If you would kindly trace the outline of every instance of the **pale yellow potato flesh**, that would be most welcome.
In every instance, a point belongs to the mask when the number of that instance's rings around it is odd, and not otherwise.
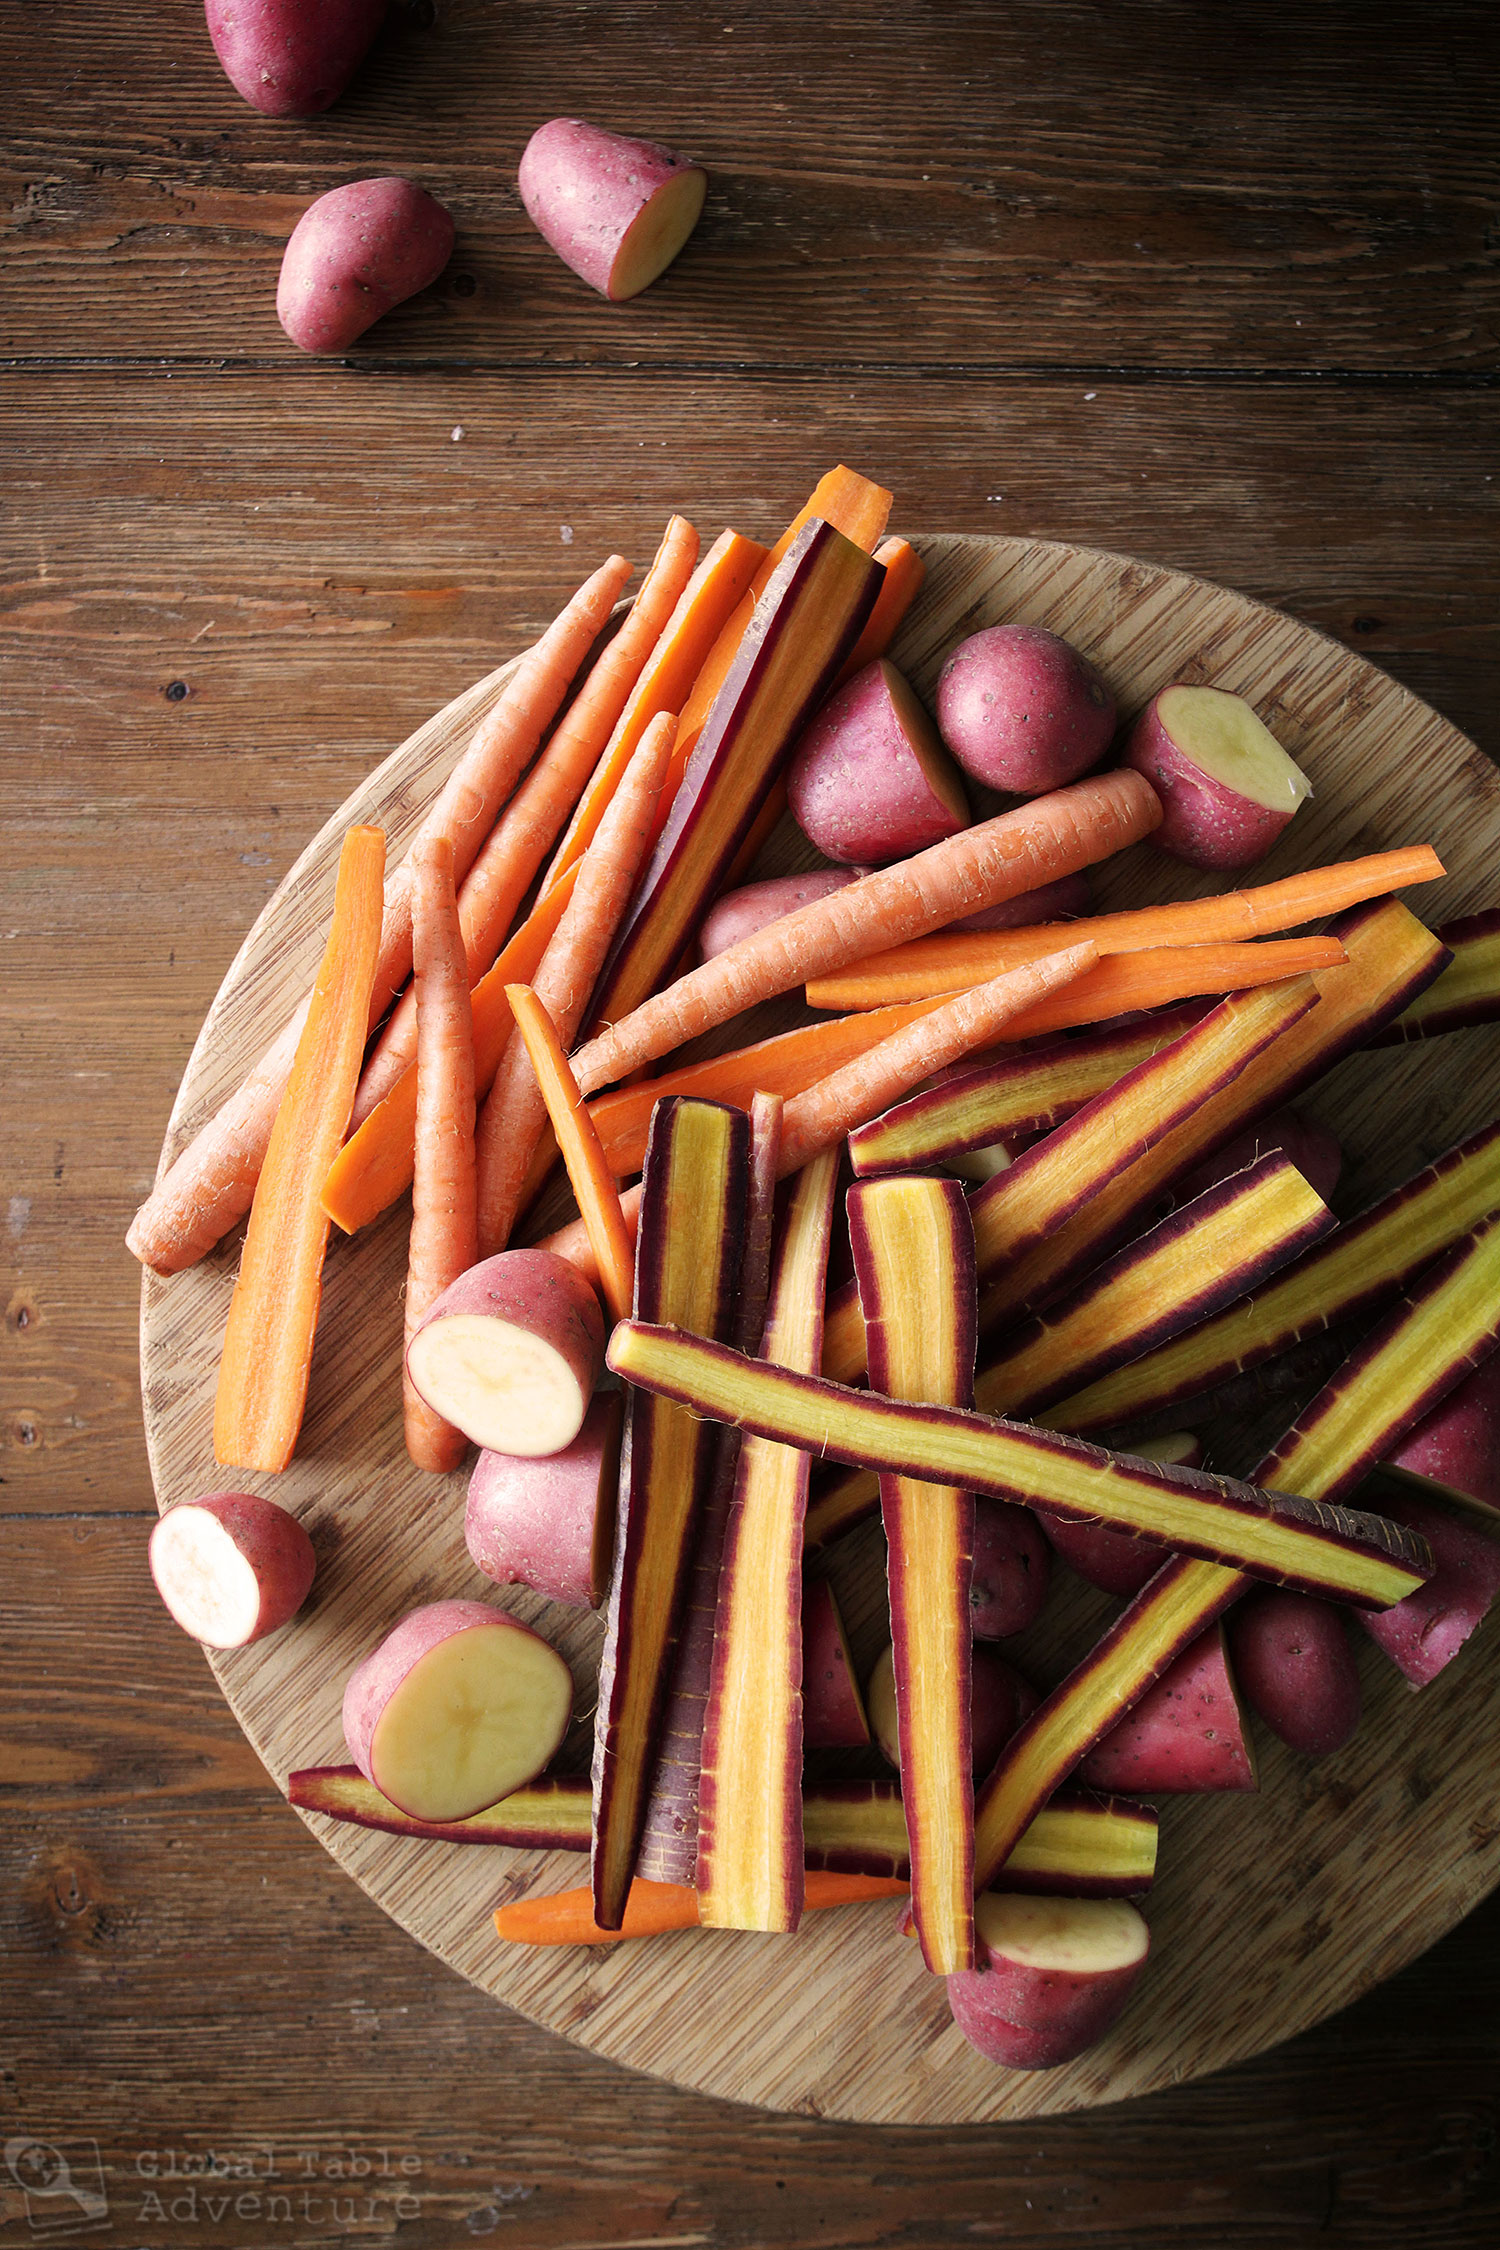
[[[455,1632],[418,1659],[388,1698],[371,1738],[370,1765],[375,1785],[407,1814],[426,1821],[464,1818],[493,1804],[535,1776],[545,1766],[564,1737],[572,1706],[572,1678],[565,1660],[536,1635],[505,1623]]]
[[[1128,1967],[1143,1959],[1149,1947],[1149,1932],[1143,1918],[1127,1900],[1107,1898],[1077,1899],[984,1892],[976,1902],[976,1935],[983,1947],[1018,1965],[1066,1974],[1093,1975]]]
[[[487,1313],[450,1315],[430,1322],[413,1338],[407,1357],[412,1381],[426,1403],[481,1447],[511,1455],[538,1457],[561,1451],[578,1434],[589,1402],[565,1356],[543,1338],[516,1324]]]
[[[1311,784],[1246,701],[1237,695],[1213,688],[1177,685],[1164,690],[1157,702],[1157,717],[1177,748],[1219,783],[1256,803],[1291,815],[1311,794]]]
[[[702,170],[692,169],[675,174],[654,193],[623,236],[611,267],[607,294],[612,302],[629,299],[652,283],[678,255],[699,220],[706,194],[707,176]]]

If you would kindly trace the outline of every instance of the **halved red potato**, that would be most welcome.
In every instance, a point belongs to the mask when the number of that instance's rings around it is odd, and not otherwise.
[[[1434,1407],[1382,1466],[1382,1471],[1426,1494],[1473,1506],[1483,1512],[1500,1511],[1500,1352],[1493,1352]]]
[[[1361,1623],[1413,1687],[1425,1686],[1448,1666],[1484,1619],[1500,1590],[1500,1544],[1459,1513],[1383,1486],[1379,1504],[1392,1518],[1427,1539],[1436,1565],[1433,1575],[1410,1595],[1379,1614],[1361,1615]]]
[[[1214,1624],[1196,1638],[1080,1763],[1076,1776],[1082,1784],[1108,1792],[1137,1795],[1186,1794],[1255,1789],[1257,1782],[1252,1750],[1228,1661],[1222,1625]]]
[[[537,1457],[482,1451],[471,1474],[466,1504],[465,1541],[474,1564],[496,1584],[520,1583],[559,1602],[598,1608],[607,1591],[614,1546],[623,1392],[596,1393],[576,1437],[559,1452]]]
[[[419,1820],[464,1819],[499,1801],[541,1772],[561,1743],[569,1722],[573,1693],[571,1673],[561,1656],[531,1628],[485,1603],[458,1600],[427,1605],[407,1615],[351,1674],[343,1701],[343,1728],[350,1755],[366,1778],[402,1811]]]
[[[1235,1678],[1246,1702],[1288,1746],[1314,1759],[1334,1752],[1352,1738],[1361,1716],[1361,1687],[1344,1620],[1334,1605],[1289,1589],[1266,1588],[1255,1591],[1231,1612],[1228,1628]]]
[[[437,1299],[414,1334],[405,1354],[408,1376],[424,1401],[476,1444],[495,1452],[529,1456],[555,1455],[578,1437],[603,1364],[604,1323],[596,1293],[576,1267],[552,1252],[539,1248],[507,1250],[467,1270]]]
[[[879,659],[864,668],[821,707],[795,746],[787,777],[788,804],[803,833],[829,858],[844,864],[886,865],[962,832],[971,816],[961,777],[913,689],[887,659]]]
[[[616,134],[576,118],[557,118],[539,128],[530,138],[519,165],[518,185],[525,210],[552,249],[581,278],[613,302],[629,300],[655,280],[681,251],[701,215],[707,187],[707,173],[659,143]]]
[[[190,1636],[211,1648],[226,1649],[246,1646],[283,1626],[302,1606],[316,1573],[313,1544],[303,1525],[276,1501],[251,1493],[221,1492],[177,1504],[158,1520],[149,1538],[148,1561],[157,1590],[173,1618]]]
[[[975,1902],[975,1934],[983,1966],[947,1977],[947,1992],[955,2023],[966,2039],[989,2059],[1011,2068],[1043,2069],[1069,2062],[1101,2039],[1122,2011],[1148,1957],[1151,1935],[1142,1915],[1128,1900],[1108,1898],[1051,1898],[986,1891]]]
[[[1164,818],[1150,840],[1159,847],[1199,869],[1238,869],[1261,860],[1312,790],[1307,778],[1242,697],[1216,688],[1173,684],[1160,692],[1136,721],[1125,746],[1124,759],[1150,782],[1163,803]]]

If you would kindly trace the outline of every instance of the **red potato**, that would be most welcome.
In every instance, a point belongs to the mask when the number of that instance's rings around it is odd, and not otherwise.
[[[1399,1494],[1383,1483],[1380,1493],[1381,1511],[1427,1539],[1436,1565],[1435,1574],[1413,1593],[1380,1614],[1361,1615],[1361,1623],[1414,1688],[1426,1685],[1446,1668],[1485,1617],[1500,1588],[1500,1546],[1470,1521],[1424,1500]]]
[[[365,1777],[405,1814],[421,1820],[457,1820],[484,1810],[532,1779],[550,1760],[566,1733],[572,1705],[572,1675],[562,1657],[530,1627],[484,1603],[454,1599],[425,1606],[407,1615],[351,1674],[343,1701],[343,1728],[350,1755]]]
[[[1160,692],[1136,721],[1127,740],[1123,760],[1150,781],[1161,800],[1165,815],[1151,841],[1195,868],[1240,869],[1261,860],[1312,790],[1310,783],[1243,698],[1215,688],[1175,684]]]
[[[204,0],[207,25],[217,57],[235,90],[255,109],[272,116],[311,116],[326,110],[343,91],[375,38],[386,12],[386,0],[294,0]]]
[[[871,1728],[853,1666],[841,1614],[830,1583],[822,1578],[808,1578],[804,1583],[802,1614],[803,1668],[803,1738],[806,1748],[864,1747],[871,1741]]]
[[[1420,1422],[1394,1454],[1382,1466],[1384,1471],[1432,1495],[1477,1505],[1482,1510],[1500,1510],[1500,1351],[1486,1358]]]
[[[698,933],[699,956],[705,962],[809,902],[824,897],[856,880],[865,868],[838,867],[773,878],[734,890],[721,897],[705,916]]]
[[[1099,1524],[1067,1519],[1040,1508],[1034,1511],[1055,1551],[1080,1576],[1107,1593],[1128,1598],[1139,1592],[1165,1559],[1165,1550],[1155,1543]],[[1196,1469],[1202,1466],[1205,1451],[1198,1435],[1183,1431],[1134,1445],[1129,1449],[1138,1456]]]
[[[843,864],[883,865],[906,857],[963,831],[971,817],[961,778],[912,688],[888,660],[880,659],[864,668],[822,705],[794,749],[787,777],[788,804],[803,833],[828,857]]]
[[[555,253],[583,280],[615,303],[632,298],[657,278],[680,252],[701,215],[707,187],[707,173],[674,151],[651,141],[618,135],[575,118],[557,118],[539,128],[530,138],[519,165],[518,185],[526,212]]]
[[[958,934],[1020,928],[1083,917],[1092,912],[1092,893],[1087,874],[1081,871],[947,924],[945,934]]]
[[[1148,1957],[1151,1935],[1142,1915],[1128,1900],[1099,1898],[1050,1898],[985,1891],[975,1903],[975,1933],[983,1966],[947,1977],[947,1992],[955,2023],[966,2039],[990,2060],[1014,2069],[1044,2069],[1068,2062],[1099,2041],[1121,2013]]]
[[[282,1627],[302,1607],[313,1581],[316,1555],[303,1525],[276,1501],[250,1493],[220,1492],[176,1505],[153,1526],[148,1549],[149,1566],[159,1594],[175,1621],[194,1639],[219,1650],[243,1647]]]
[[[1174,1184],[1173,1200],[1181,1206],[1273,1151],[1281,1150],[1322,1200],[1331,1201],[1342,1171],[1343,1150],[1333,1132],[1295,1108],[1280,1109],[1226,1143],[1211,1157]]]
[[[623,1392],[605,1392],[593,1397],[577,1436],[558,1453],[528,1457],[482,1450],[469,1481],[465,1522],[465,1543],[475,1565],[497,1584],[521,1583],[557,1602],[598,1608],[607,1590],[613,1554]]]
[[[506,1250],[468,1270],[437,1299],[409,1342],[405,1361],[409,1378],[425,1402],[479,1446],[495,1452],[531,1456],[557,1455],[578,1436],[603,1364],[604,1324],[596,1293],[575,1266],[545,1249]]]
[[[1046,1538],[1030,1512],[986,1496],[977,1496],[974,1505],[973,1567],[971,1585],[971,1629],[978,1640],[1000,1639],[1024,1631],[1041,1614],[1049,1591],[1051,1555]]]
[[[1040,1694],[1033,1684],[990,1647],[980,1643],[972,1651],[971,1695],[973,1767],[976,1777],[989,1772],[998,1759],[1001,1750],[1036,1708]],[[866,1686],[866,1706],[874,1739],[889,1763],[900,1771],[897,1709],[892,1648],[887,1647],[878,1659]]]
[[[1191,1643],[1117,1725],[1098,1742],[1076,1770],[1079,1783],[1105,1791],[1144,1795],[1253,1790],[1257,1785],[1253,1757],[1227,1656],[1222,1625],[1214,1624]]]
[[[947,658],[938,681],[936,708],[941,739],[966,772],[987,786],[1030,797],[1063,786],[1100,762],[1108,748],[1116,726],[1116,701],[1099,672],[1074,646],[1044,628],[1015,623],[990,627],[960,642]]]
[[[1288,1746],[1312,1758],[1325,1756],[1344,1746],[1357,1729],[1362,1708],[1359,1676],[1343,1619],[1333,1605],[1286,1589],[1268,1588],[1254,1593],[1231,1612],[1228,1629],[1235,1678],[1247,1703]]]
[[[299,348],[312,353],[343,352],[381,316],[435,281],[451,255],[455,229],[451,214],[426,191],[402,177],[385,177],[348,183],[319,198],[303,213],[286,246],[277,291],[277,314],[284,331]]]

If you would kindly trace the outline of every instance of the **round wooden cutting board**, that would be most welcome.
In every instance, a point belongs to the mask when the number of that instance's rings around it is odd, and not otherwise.
[[[597,2053],[688,2087],[777,2109],[855,2120],[943,2124],[1035,2116],[1144,2093],[1249,2056],[1315,2022],[1419,1954],[1500,1879],[1500,1698],[1491,1685],[1494,1621],[1439,1680],[1415,1696],[1358,1631],[1367,1717],[1348,1750],[1312,1765],[1263,1737],[1259,1794],[1164,1801],[1149,1971],[1112,2036],[1071,2067],[1035,2075],[998,2070],[968,2048],[888,1903],[810,1916],[797,1938],[694,1932],[606,1949],[530,1953],[500,1945],[489,1916],[501,1897],[585,1880],[584,1860],[389,1838],[310,1815],[315,1834],[365,1890],[421,1942],[498,1999]],[[1431,839],[1451,872],[1411,903],[1438,920],[1500,899],[1500,775],[1454,728],[1368,664],[1294,620],[1213,585],[1107,553],[1010,540],[934,536],[922,542],[929,582],[895,656],[924,692],[954,639],[1002,618],[1044,623],[1083,647],[1104,670],[1127,716],[1168,680],[1203,681],[1246,694],[1311,777],[1316,794],[1253,882],[1332,858]],[[402,1446],[399,1373],[405,1206],[359,1236],[331,1243],[307,1416],[296,1460],[280,1479],[255,1479],[307,1522],[320,1555],[317,1586],[304,1614],[263,1645],[213,1661],[232,1710],[280,1786],[291,1767],[341,1761],[340,1696],[356,1662],[407,1608],[441,1597],[487,1595],[543,1626],[576,1668],[580,1719],[571,1747],[585,1753],[598,1620],[483,1581],[462,1545],[464,1477],[437,1480],[412,1470]],[[384,824],[393,858],[505,671],[458,698],[384,763],[330,820],[264,910],[214,1002],[185,1073],[166,1140],[173,1153],[236,1082],[310,982],[323,945],[339,840],[353,821]],[[1309,1099],[1349,1152],[1339,1208],[1351,1211],[1500,1111],[1500,1031],[1483,1029],[1346,1061]],[[211,1426],[217,1361],[238,1253],[237,1235],[191,1272],[143,1283],[142,1376],[150,1460],[160,1507],[238,1480],[213,1464]],[[1020,1658],[1043,1681],[1058,1677],[1109,1607],[1059,1569],[1057,1594]],[[863,1663],[886,1638],[878,1536],[850,1540],[836,1570]],[[1099,877],[1101,904],[1139,903],[1218,888],[1142,846]],[[767,867],[806,864],[810,856],[784,823]]]

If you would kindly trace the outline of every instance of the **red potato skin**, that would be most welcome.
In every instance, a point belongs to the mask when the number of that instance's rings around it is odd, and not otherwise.
[[[947,1994],[955,2023],[966,2039],[991,2061],[1016,2069],[1050,2069],[1072,2060],[1102,2039],[1121,2013],[1149,1957],[1106,1971],[1082,1974],[1007,1959],[978,1938],[985,1965],[947,1977]]]
[[[1266,1155],[1280,1150],[1324,1201],[1331,1201],[1342,1173],[1343,1150],[1333,1132],[1295,1108],[1285,1108],[1225,1143],[1213,1156],[1184,1176],[1175,1186],[1173,1200],[1181,1206]]]
[[[1175,742],[1158,714],[1159,695],[1143,711],[1127,735],[1122,762],[1145,776],[1162,802],[1165,817],[1150,839],[1159,849],[1200,870],[1234,870],[1250,867],[1266,856],[1294,814],[1258,804],[1203,771]]]
[[[863,1699],[851,1667],[847,1643],[832,1588],[825,1579],[812,1578],[805,1581],[802,1612],[803,1702],[803,1741],[807,1748],[864,1748],[872,1739]]]
[[[823,705],[797,742],[787,774],[788,804],[804,835],[829,858],[845,864],[885,865],[942,841],[968,826],[969,812],[961,781],[909,686],[886,659],[879,659],[859,672]],[[930,765],[946,780],[946,797],[934,784]]]
[[[1256,1788],[1255,1771],[1226,1654],[1222,1627],[1215,1624],[1191,1643],[1117,1725],[1089,1753],[1076,1772],[1079,1784],[1107,1791],[1141,1795],[1202,1793]]]
[[[526,1632],[531,1630],[500,1610],[478,1601],[450,1600],[419,1607],[402,1619],[356,1668],[347,1683],[342,1708],[343,1731],[350,1756],[373,1787],[381,1786],[371,1769],[371,1743],[386,1702],[422,1657],[457,1633],[478,1628],[498,1627]]]
[[[804,905],[847,886],[868,870],[859,866],[816,869],[806,873],[773,878],[726,893],[714,905],[701,923],[698,939],[699,957],[705,962]]]
[[[265,115],[312,116],[327,110],[343,91],[374,40],[386,13],[386,0],[254,0],[205,0],[205,18],[214,49],[229,81],[246,102]]]
[[[1026,796],[1038,795],[1077,779],[1103,758],[1116,729],[1116,701],[1098,671],[1074,646],[1044,628],[1014,624],[993,626],[962,641],[947,658],[938,682],[936,708],[941,738],[965,771],[987,786]]]
[[[505,1250],[467,1270],[436,1300],[413,1335],[412,1344],[434,1322],[451,1316],[488,1315],[510,1322],[544,1339],[561,1355],[575,1377],[583,1400],[591,1399],[602,1369],[605,1340],[604,1320],[596,1293],[577,1267],[544,1248]]]
[[[521,1583],[559,1603],[598,1608],[606,1593],[612,1546],[623,1393],[605,1391],[594,1396],[577,1437],[556,1455],[514,1456],[481,1450],[469,1480],[464,1538],[474,1565],[497,1584]]]
[[[1384,1468],[1500,1510],[1500,1351],[1486,1358],[1418,1424]]]
[[[1360,1615],[1367,1632],[1415,1688],[1427,1685],[1447,1667],[1484,1618],[1500,1589],[1500,1545],[1463,1518],[1427,1501],[1395,1494],[1385,1484],[1380,1492],[1382,1511],[1428,1539],[1436,1565],[1435,1575],[1408,1597],[1377,1615]]]
[[[1050,1583],[1051,1555],[1047,1540],[1032,1514],[986,1496],[974,1497],[973,1574],[971,1584],[971,1629],[978,1640],[1002,1639],[1025,1630],[1039,1616],[1046,1602]]]
[[[398,176],[352,182],[317,199],[300,218],[284,252],[276,299],[278,319],[291,341],[310,354],[343,352],[386,312],[435,282],[451,255],[455,229],[450,212],[420,187]]]
[[[612,280],[616,258],[626,234],[657,191],[676,175],[701,169],[662,144],[615,134],[576,118],[557,118],[541,126],[529,139],[518,169],[519,192],[527,214],[552,249],[576,275],[612,301],[617,301]]]
[[[1089,915],[1093,910],[1092,890],[1086,873],[1081,871],[1016,897],[1003,901],[948,924],[945,934],[980,933],[1076,919]]]
[[[1231,1613],[1227,1627],[1235,1677],[1246,1702],[1287,1746],[1313,1759],[1332,1754],[1354,1736],[1362,1712],[1359,1676],[1344,1623],[1334,1606],[1303,1594],[1272,1588],[1252,1594]]]
[[[284,1626],[301,1609],[315,1579],[316,1559],[312,1541],[300,1521],[278,1502],[259,1495],[233,1491],[206,1494],[187,1504],[212,1516],[226,1531],[252,1571],[260,1594],[260,1606],[252,1632],[239,1646],[247,1646]],[[157,1532],[174,1511],[169,1511],[152,1530],[151,1548],[155,1545]]]

